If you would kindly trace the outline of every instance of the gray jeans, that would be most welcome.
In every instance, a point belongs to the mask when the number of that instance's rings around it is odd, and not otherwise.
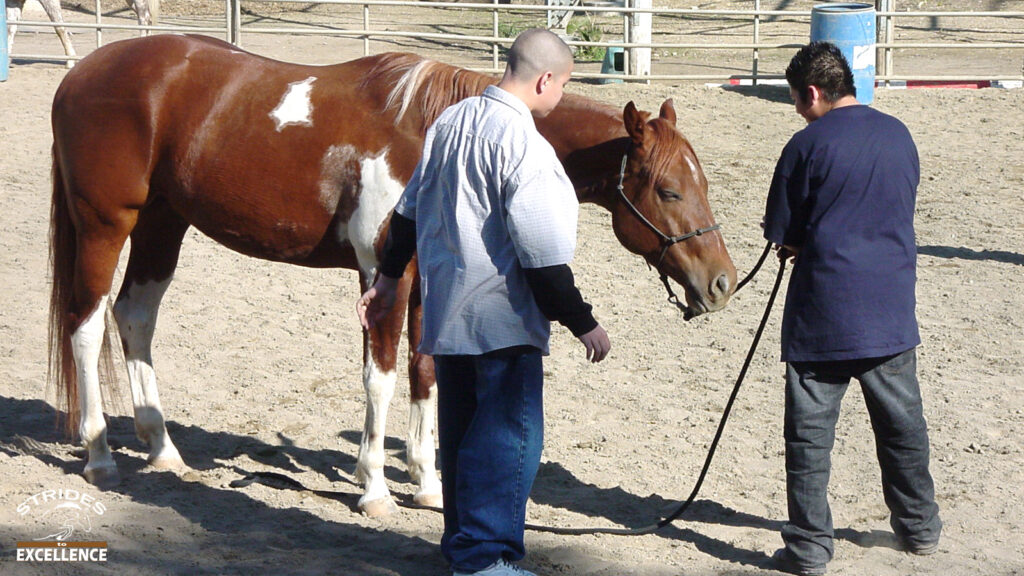
[[[787,364],[785,426],[787,487],[789,522],[782,528],[782,536],[791,554],[803,564],[815,565],[827,563],[832,557],[834,533],[827,495],[831,464],[830,456],[842,399],[852,378],[860,382],[874,432],[884,497],[891,514],[890,524],[897,537],[906,545],[915,547],[937,542],[941,530],[932,477],[929,472],[929,442],[916,370],[916,348],[896,355],[880,358],[822,362],[794,362]]]

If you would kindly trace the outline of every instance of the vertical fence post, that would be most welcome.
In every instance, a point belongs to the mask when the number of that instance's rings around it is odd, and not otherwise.
[[[892,27],[892,17],[887,15],[878,17],[877,34],[877,41],[880,42],[888,43],[892,36],[891,25]],[[878,72],[880,76],[887,76],[891,73],[890,68],[892,53],[889,47],[879,49],[878,59]],[[876,0],[875,4],[877,12],[891,12],[893,8],[893,4],[892,0]],[[888,86],[889,83],[887,79],[884,83]]]
[[[492,36],[496,39],[498,38],[500,33],[499,18],[499,11],[496,7],[492,9]],[[496,70],[498,69],[499,61],[499,45],[496,40],[491,44],[492,68]],[[499,0],[494,0],[495,5],[499,4]],[[548,12],[549,18],[550,20],[550,12]]]
[[[756,47],[760,43],[760,13],[761,5],[760,0],[755,0],[754,6],[755,13],[753,23],[753,42]],[[755,47],[752,52],[752,67],[751,71],[752,79],[752,84],[756,86],[758,83],[759,57],[759,50]]]
[[[0,12],[0,45],[0,72],[0,81],[7,81],[9,72],[9,58],[7,38],[7,32],[8,30],[6,16],[6,6]]]
[[[370,28],[370,6],[364,3],[363,8],[363,30],[368,32]],[[370,56],[370,37],[368,34],[363,37],[363,50],[364,56]]]
[[[241,17],[240,0],[228,0],[230,9],[230,20],[231,24],[230,28],[231,34],[230,42],[235,45],[241,47]]]
[[[652,40],[652,24],[653,16],[652,12],[633,12],[630,21],[630,27],[629,42],[650,45]],[[651,47],[644,48],[634,47],[628,51],[629,57],[629,73],[638,76],[651,76]],[[652,0],[632,0],[632,7],[635,8],[648,10],[652,8]]]

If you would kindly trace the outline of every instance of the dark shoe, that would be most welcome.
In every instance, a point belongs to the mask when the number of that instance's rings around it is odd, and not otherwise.
[[[772,561],[776,569],[785,572],[802,576],[823,576],[826,572],[826,564],[810,565],[802,563],[791,555],[788,549],[782,548],[775,551],[772,557]]]
[[[904,545],[905,550],[910,553],[921,556],[927,556],[936,553],[939,547],[939,541],[938,540],[928,543],[917,543],[905,542]]]

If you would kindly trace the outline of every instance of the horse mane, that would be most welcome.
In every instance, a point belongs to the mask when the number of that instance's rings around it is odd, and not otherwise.
[[[466,98],[481,94],[487,86],[498,82],[494,77],[406,53],[387,53],[382,55],[366,76],[362,84],[364,88],[371,82],[382,82],[393,87],[384,105],[384,111],[396,110],[394,125],[399,124],[411,108],[417,109],[422,119],[422,133],[428,128],[446,108]]]

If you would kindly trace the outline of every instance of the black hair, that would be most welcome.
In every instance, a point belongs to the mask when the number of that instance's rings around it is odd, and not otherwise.
[[[796,91],[802,99],[807,99],[809,86],[814,85],[820,89],[825,100],[834,102],[845,96],[856,96],[853,74],[848,62],[838,47],[830,42],[819,41],[813,42],[799,50],[792,58],[785,72],[786,79],[790,87]]]

